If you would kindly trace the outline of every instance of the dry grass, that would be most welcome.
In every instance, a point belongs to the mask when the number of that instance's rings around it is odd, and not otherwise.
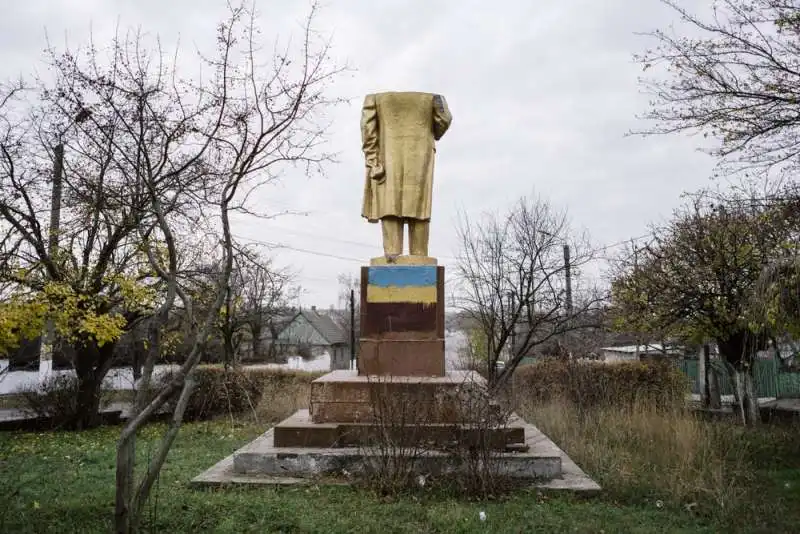
[[[628,407],[605,406],[581,412],[570,402],[552,401],[541,405],[528,404],[521,407],[522,414],[560,445],[582,467],[598,479],[605,489],[617,495],[695,510],[698,506],[724,510],[736,506],[744,497],[753,472],[748,465],[748,452],[736,430],[725,424],[713,424],[699,420],[685,409],[657,410],[644,402]]]
[[[308,408],[310,396],[310,385],[313,380],[319,377],[320,373],[298,372],[276,372],[265,375],[263,393],[260,401],[256,407],[254,416],[257,421],[263,423],[275,423],[283,420],[298,410]]]

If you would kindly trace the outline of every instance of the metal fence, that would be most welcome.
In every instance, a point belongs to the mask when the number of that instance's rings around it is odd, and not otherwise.
[[[754,386],[758,397],[772,397],[777,398],[800,397],[800,372],[792,372],[780,369],[777,359],[769,359],[767,360],[756,360],[753,371],[754,379]],[[734,385],[724,363],[719,360],[710,360],[711,366],[717,373],[721,395],[734,395]],[[699,393],[698,376],[698,361],[694,359],[684,359],[677,362],[679,367],[690,379],[693,393]]]

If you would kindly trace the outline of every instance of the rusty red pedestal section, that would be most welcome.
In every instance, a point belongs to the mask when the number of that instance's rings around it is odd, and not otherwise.
[[[444,266],[417,265],[396,267],[386,266],[361,267],[361,299],[360,303],[361,337],[359,341],[358,375],[427,376],[445,376],[444,311]]]

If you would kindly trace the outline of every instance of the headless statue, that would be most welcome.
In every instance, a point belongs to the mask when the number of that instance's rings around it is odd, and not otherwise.
[[[384,256],[391,262],[403,253],[404,226],[408,226],[410,256],[428,256],[429,228],[431,213],[435,142],[441,138],[450,126],[452,117],[443,95],[417,92],[388,92],[367,95],[363,104],[361,121],[362,145],[367,170],[363,198],[362,216],[372,223],[382,222]]]

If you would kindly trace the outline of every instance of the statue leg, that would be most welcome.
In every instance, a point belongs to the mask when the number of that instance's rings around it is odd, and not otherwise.
[[[422,220],[408,219],[409,233],[409,246],[411,255],[424,256],[428,256],[429,227],[430,222],[426,220]]]
[[[386,257],[394,257],[402,254],[403,246],[403,218],[389,216],[381,219],[381,224],[382,228],[384,253]]]

